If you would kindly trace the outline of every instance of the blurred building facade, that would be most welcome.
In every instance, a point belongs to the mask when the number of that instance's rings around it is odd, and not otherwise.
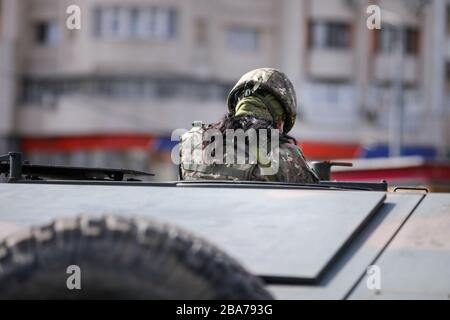
[[[410,148],[427,150],[433,156],[448,153],[450,113],[450,1],[358,0],[84,0],[0,0],[0,151],[22,148],[33,161],[83,165],[126,166],[138,169],[152,169],[174,178],[175,171],[169,160],[173,144],[169,137],[175,128],[189,128],[193,120],[214,121],[224,114],[227,94],[235,81],[247,70],[264,66],[280,68],[290,76],[296,86],[300,107],[299,120],[292,133],[302,141],[306,154],[313,158],[354,157],[364,144],[389,145],[393,105],[403,104],[403,143]],[[382,8],[382,19],[392,20],[397,27],[384,23],[381,30],[368,30],[366,7],[375,3]],[[81,7],[81,30],[66,29],[67,7],[74,4]],[[399,24],[403,32],[403,58],[398,61],[395,50],[395,31]],[[394,87],[399,78],[401,83],[401,102]]]

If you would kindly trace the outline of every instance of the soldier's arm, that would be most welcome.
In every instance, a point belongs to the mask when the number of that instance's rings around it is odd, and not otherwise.
[[[281,144],[280,147],[280,151],[279,155],[280,159],[279,164],[279,169],[277,174],[278,180],[283,182],[302,183],[317,183],[319,180],[316,174],[312,170],[307,163],[299,147],[293,144]]]

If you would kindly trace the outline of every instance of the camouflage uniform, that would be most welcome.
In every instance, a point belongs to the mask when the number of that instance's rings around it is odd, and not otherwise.
[[[309,167],[301,151],[296,145],[284,142],[279,145],[277,158],[272,153],[269,157],[272,164],[277,162],[278,170],[272,174],[267,174],[267,166],[263,166],[259,163],[234,164],[226,163],[226,152],[221,163],[205,164],[204,159],[205,155],[204,150],[205,146],[202,139],[203,134],[211,127],[200,124],[195,126],[181,137],[181,151],[180,178],[187,180],[213,179],[218,180],[274,181],[300,183],[315,183],[319,180],[314,172]],[[273,68],[260,68],[246,73],[236,84],[229,94],[227,101],[229,115],[236,115],[236,105],[246,98],[253,97],[259,99],[269,112],[270,121],[278,125],[278,111],[281,107],[281,114],[284,114],[283,123],[283,133],[288,133],[292,128],[295,122],[297,114],[297,102],[294,87],[285,74]],[[266,98],[269,96],[276,100],[280,107],[278,108]]]
[[[226,163],[226,149],[224,149],[224,158],[221,163],[205,165],[205,147],[202,138],[207,129],[208,131],[208,126],[203,125],[192,128],[181,137],[180,159],[181,157],[180,172],[182,180],[224,180],[247,181],[267,181],[297,183],[317,183],[318,179],[316,175],[309,167],[300,149],[295,145],[291,143],[280,143],[278,150],[278,157],[269,156],[271,162],[278,162],[278,170],[272,174],[268,175],[263,173],[262,166],[257,163],[251,164],[247,162],[244,164],[232,164]]]
[[[319,180],[315,173],[308,165],[302,152],[299,147],[293,144],[289,143],[284,143],[280,145],[280,160],[279,171],[277,175],[278,181],[284,182],[299,183],[317,183]]]

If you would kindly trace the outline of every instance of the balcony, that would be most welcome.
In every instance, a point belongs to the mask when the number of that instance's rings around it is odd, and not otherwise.
[[[309,72],[311,77],[325,79],[351,79],[353,76],[353,52],[349,49],[325,49],[312,49],[309,54]]]
[[[14,44],[3,39],[0,42],[0,135],[7,135],[12,132],[14,124],[12,120],[13,119],[14,99],[14,94],[16,79],[16,73],[14,69],[16,65],[14,53]]]
[[[300,104],[305,116],[305,120],[312,124],[327,125],[337,127],[347,127],[357,124],[359,120],[356,102],[356,91],[353,85],[345,83],[341,84],[331,83],[309,83],[304,86],[300,93]]]
[[[374,63],[374,76],[375,80],[382,81],[389,81],[395,78],[397,74],[399,69],[398,64],[398,59],[394,55],[388,54],[379,54],[375,56]],[[404,57],[403,64],[403,81],[410,83],[415,83],[418,79],[418,58],[414,55],[408,55]]]
[[[417,88],[410,88],[403,91],[403,104],[404,108],[403,117],[403,125],[406,134],[417,134],[423,127],[424,119],[427,119],[427,110],[424,106],[424,96],[422,91]],[[396,103],[396,92],[390,87],[373,87],[369,89],[368,98],[366,102],[366,107],[374,112],[377,116],[377,128],[384,130],[389,130],[391,109]]]
[[[448,35],[445,40],[444,51],[445,49],[444,53],[445,52],[444,54],[446,59],[450,60],[450,35]]]

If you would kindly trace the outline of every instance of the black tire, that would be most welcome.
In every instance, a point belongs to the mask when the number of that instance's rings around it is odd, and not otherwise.
[[[208,242],[172,226],[165,225],[144,219],[129,219],[112,216],[102,217],[81,217],[57,220],[49,225],[31,228],[25,231],[7,238],[0,245],[0,298],[26,299],[30,298],[47,299],[101,299],[105,298],[130,299],[271,299],[270,294],[265,290],[262,281],[250,274],[234,260]],[[81,290],[74,289],[69,290],[66,283],[71,275],[66,272],[69,265],[78,265],[81,271]]]

